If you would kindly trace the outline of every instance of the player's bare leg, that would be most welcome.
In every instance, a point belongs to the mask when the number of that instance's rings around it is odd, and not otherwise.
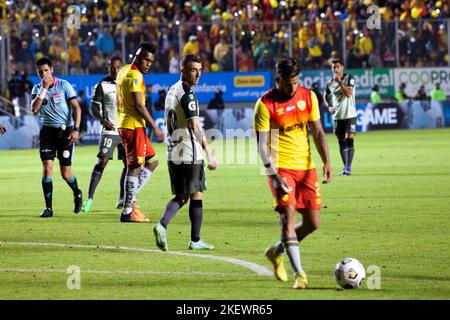
[[[320,209],[301,209],[300,212],[302,215],[302,221],[295,225],[295,230],[297,238],[300,243],[303,239],[307,236],[314,231],[319,228],[320,224]]]

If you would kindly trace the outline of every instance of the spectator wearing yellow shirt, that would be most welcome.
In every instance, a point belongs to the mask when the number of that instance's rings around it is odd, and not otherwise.
[[[68,62],[70,67],[75,66],[77,62],[81,62],[82,61],[81,52],[78,46],[78,42],[76,38],[72,37],[74,38],[71,38],[69,47],[68,48]]]
[[[200,53],[200,49],[199,44],[197,40],[197,36],[193,35],[192,34],[189,38],[189,40],[184,46],[182,52],[183,56],[190,54],[197,55],[201,54]]]
[[[368,59],[373,50],[373,44],[372,40],[368,31],[364,31],[364,32],[362,37],[358,38],[357,44],[363,63],[363,67],[367,67],[368,65]]]
[[[219,65],[220,65],[221,61],[228,51],[230,45],[229,45],[225,36],[221,36],[220,38],[220,42],[214,47],[214,51],[213,54],[214,58]]]
[[[300,50],[300,54],[301,60],[303,63],[306,59],[308,54],[308,42],[309,36],[308,23],[304,22],[302,27],[298,30],[298,43]]]

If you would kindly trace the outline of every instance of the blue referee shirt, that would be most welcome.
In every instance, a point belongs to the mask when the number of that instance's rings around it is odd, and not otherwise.
[[[38,113],[41,121],[42,125],[51,127],[58,128],[64,125],[68,127],[73,125],[74,123],[72,115],[72,109],[69,105],[70,100],[76,98],[76,92],[70,83],[66,80],[54,78],[54,82],[52,86],[48,88],[46,96]],[[34,85],[32,92],[32,99],[36,98],[41,88],[41,83]]]

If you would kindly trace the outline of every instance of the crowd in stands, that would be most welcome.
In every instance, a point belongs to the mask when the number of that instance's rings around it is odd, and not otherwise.
[[[328,68],[330,58],[334,55],[346,58],[347,68],[443,66],[448,64],[448,34],[449,2],[430,0],[272,0],[230,1],[219,0],[161,1],[99,0],[79,1],[78,10],[68,8],[67,0],[9,0],[7,13],[10,39],[9,57],[12,71],[34,73],[33,61],[45,55],[51,58],[58,73],[79,74],[104,73],[106,60],[115,54],[127,59],[141,41],[152,41],[158,48],[158,57],[152,72],[178,73],[180,54],[193,53],[202,55],[205,72],[271,70],[279,59],[291,54],[301,59],[304,69]],[[382,21],[380,30],[368,27],[367,21],[374,18],[366,9],[372,4],[378,5]],[[64,28],[67,15],[80,16],[80,28]],[[397,39],[400,62],[396,62]]]

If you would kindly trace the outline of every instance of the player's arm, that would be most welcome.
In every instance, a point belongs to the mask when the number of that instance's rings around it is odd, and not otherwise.
[[[36,86],[35,93],[31,96],[35,95],[35,96],[31,103],[31,109],[34,114],[38,113],[42,105],[42,103],[46,96],[48,88],[49,88],[53,81],[54,80],[50,77],[46,77],[42,79],[41,84],[39,91],[37,91],[38,86],[37,88]]]
[[[110,130],[114,130],[115,128],[112,122],[108,120],[108,115],[106,110],[104,106],[103,98],[104,96],[103,87],[100,82],[95,86],[94,92],[94,96],[91,101],[91,104],[90,109],[91,113],[102,125],[105,129]]]
[[[73,109],[74,121],[74,129],[70,134],[68,138],[69,139],[70,139],[72,143],[75,143],[79,138],[79,131],[81,119],[81,108],[76,98],[74,96],[73,98],[69,100],[69,104],[72,108]]]
[[[197,141],[201,141],[201,145],[204,150],[205,150],[207,158],[208,164],[208,169],[211,170],[215,170],[217,166],[217,162],[210,148],[203,130],[198,119],[198,117],[193,117],[189,119],[189,126],[192,128],[197,139]]]
[[[290,192],[291,190],[284,179],[278,175],[277,170],[273,164],[272,161],[269,149],[269,135],[271,134],[270,127],[270,116],[266,106],[262,102],[260,98],[255,105],[254,122],[254,127],[256,134],[258,150],[258,153],[266,171],[266,173],[272,180],[277,193],[285,194]]]
[[[320,120],[320,115],[317,98],[313,91],[311,93],[312,109],[309,121],[310,130],[316,147],[321,158],[323,163],[323,173],[324,179],[323,183],[327,183],[331,182],[332,176],[331,162],[329,154],[328,142]]]
[[[354,87],[355,81],[353,77],[351,76],[350,75],[347,83],[344,83],[343,79],[339,79],[336,77],[335,79],[338,83],[342,91],[346,97],[351,97],[353,94]]]
[[[153,129],[157,137],[159,142],[162,142],[164,139],[164,132],[160,130],[156,124],[148,111],[145,106],[142,99],[142,95],[141,92],[132,92],[132,95],[135,107],[138,112]]]

